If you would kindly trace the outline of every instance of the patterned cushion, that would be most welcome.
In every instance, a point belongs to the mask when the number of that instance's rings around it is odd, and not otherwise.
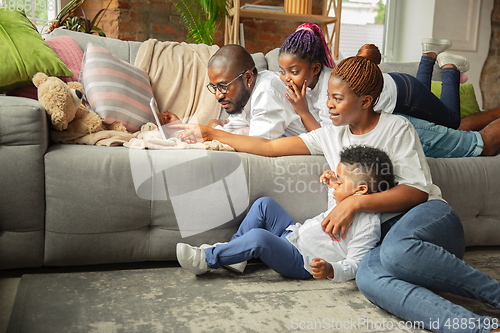
[[[153,95],[148,75],[142,70],[128,63],[121,60],[104,48],[88,43],[83,59],[80,80],[83,86],[89,108],[100,115],[105,123],[109,124],[119,121],[131,132],[138,131],[142,125],[148,122],[155,122],[149,103]]]
[[[47,43],[51,48],[60,58],[64,63],[73,73],[73,77],[69,78],[61,78],[65,82],[78,81],[82,63],[83,56],[83,52],[77,43],[74,39],[68,36],[58,36],[46,40]]]

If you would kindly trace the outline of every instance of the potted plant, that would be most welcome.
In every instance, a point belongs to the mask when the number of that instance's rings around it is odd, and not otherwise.
[[[58,27],[62,27],[69,30],[74,31],[78,31],[91,34],[96,33],[103,37],[107,35],[99,28],[97,26],[100,20],[110,5],[111,1],[110,0],[106,8],[102,9],[91,19],[88,18],[84,11],[81,7],[87,0],[72,0],[57,14],[56,19],[49,27],[48,31],[49,33],[54,29]],[[80,8],[82,11],[83,16],[77,16],[73,13]]]
[[[181,18],[186,25],[189,31],[187,37],[188,41],[196,43],[203,43],[209,45],[213,45],[214,35],[220,24],[220,19],[229,16],[228,9],[229,4],[228,0],[178,0],[175,7]]]

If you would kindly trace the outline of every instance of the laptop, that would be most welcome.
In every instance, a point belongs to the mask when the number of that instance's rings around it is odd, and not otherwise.
[[[156,124],[161,135],[164,140],[167,140],[167,136],[164,130],[164,125],[159,116],[160,113],[158,108],[157,103],[154,97],[152,97],[150,101],[150,107],[151,107]]]

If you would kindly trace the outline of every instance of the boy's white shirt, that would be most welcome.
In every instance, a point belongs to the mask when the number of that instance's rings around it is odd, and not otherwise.
[[[223,126],[216,126],[216,128],[232,133],[239,134],[244,134],[261,137],[269,139],[275,139],[284,136],[296,136],[306,131],[299,116],[295,113],[291,104],[287,99],[285,95],[286,91],[286,86],[273,71],[264,70],[258,73],[255,85],[248,102],[245,106],[242,113],[235,115],[228,115],[229,122]]]
[[[311,219],[306,220],[303,224],[298,223],[287,228],[287,230],[293,231],[285,237],[296,247],[303,257],[304,263],[304,268],[312,274],[312,270],[309,264],[315,258],[319,258],[324,260],[332,265],[334,272],[334,277],[332,280],[336,282],[342,282],[350,280],[354,278],[358,269],[359,263],[364,255],[374,247],[380,239],[381,235],[380,224],[380,214],[360,212],[355,217],[346,234],[341,236],[345,239],[339,241],[331,240],[329,236],[322,230],[321,223],[333,207],[329,210]]]

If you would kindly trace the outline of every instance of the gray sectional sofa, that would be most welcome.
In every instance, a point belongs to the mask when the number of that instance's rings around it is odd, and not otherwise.
[[[37,101],[18,97],[0,96],[0,269],[47,266],[59,266],[146,261],[175,260],[175,244],[180,241],[197,244],[229,240],[254,200],[262,196],[270,196],[284,206],[298,222],[326,209],[327,199],[326,189],[318,183],[318,178],[327,165],[323,156],[302,156],[270,158],[241,153],[197,150],[165,151],[138,151],[122,147],[108,147],[50,143],[46,112]],[[441,189],[444,197],[458,213],[464,226],[468,246],[500,245],[500,155],[492,157],[449,159],[428,159],[434,181]],[[89,40],[108,49],[123,60],[133,63],[140,43],[115,40],[57,29],[49,36],[71,35],[83,49]],[[253,55],[259,69],[277,70],[276,49],[265,56],[261,53]],[[416,73],[416,64],[383,64],[381,69]]]

